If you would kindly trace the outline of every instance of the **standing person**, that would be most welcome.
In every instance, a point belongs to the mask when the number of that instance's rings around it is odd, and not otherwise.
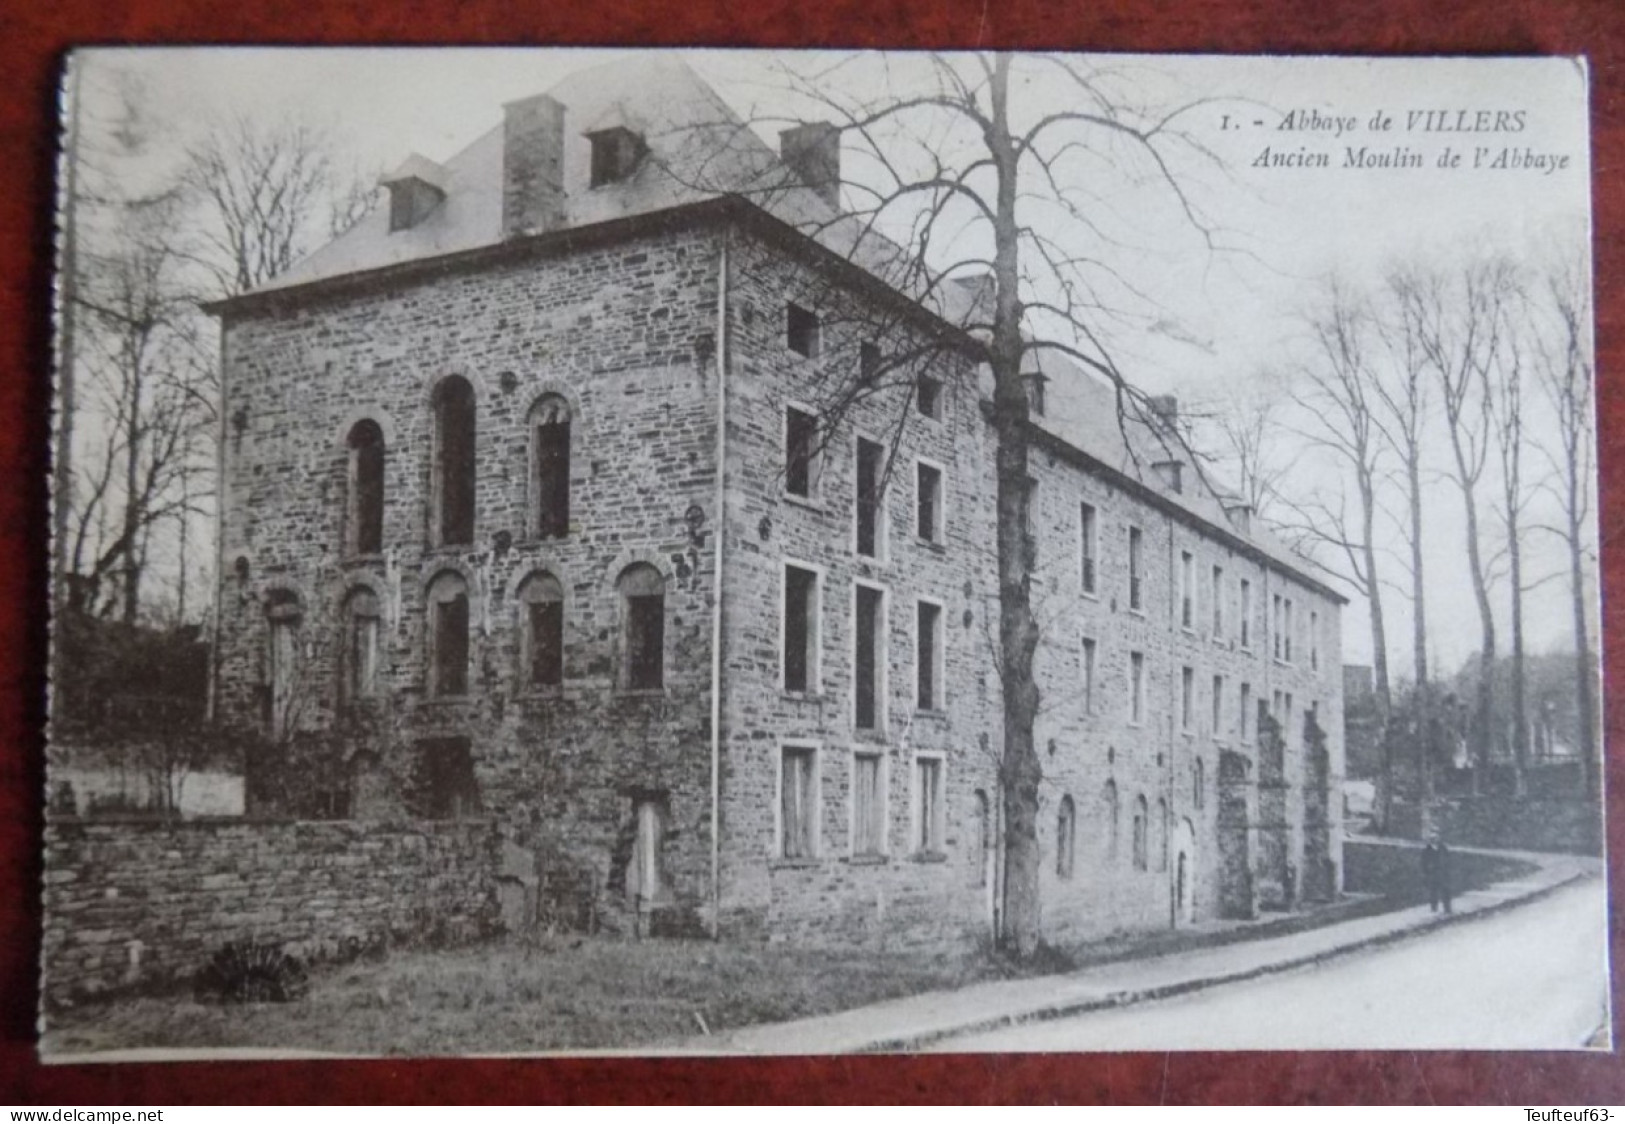
[[[1422,866],[1431,911],[1437,912],[1442,905],[1447,914],[1452,912],[1448,849],[1436,831],[1430,832],[1422,852]]]

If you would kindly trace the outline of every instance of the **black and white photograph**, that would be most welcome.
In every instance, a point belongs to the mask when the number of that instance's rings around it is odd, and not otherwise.
[[[101,47],[73,52],[61,82],[40,1038],[46,1062],[227,1058],[1309,1050],[1610,1050],[1587,73],[1585,60],[614,49]]]

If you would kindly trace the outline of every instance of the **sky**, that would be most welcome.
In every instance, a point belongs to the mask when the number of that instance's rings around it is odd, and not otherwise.
[[[1114,267],[1152,309],[1113,331],[1115,360],[1128,377],[1146,388],[1206,404],[1252,392],[1259,370],[1288,370],[1305,359],[1301,313],[1329,273],[1369,284],[1398,261],[1450,263],[1491,248],[1535,263],[1566,241],[1584,245],[1589,232],[1589,166],[1585,67],[1569,59],[1376,59],[1114,56],[1100,59],[1125,97],[1184,109],[1169,123],[1210,154],[1180,167],[1219,245],[1212,249],[1144,177],[1099,187],[1099,213],[1124,242],[1108,250]],[[386,172],[413,152],[442,162],[501,120],[502,103],[544,90],[569,72],[627,55],[627,51],[483,49],[372,50],[220,49],[101,49],[83,56],[87,135],[104,120],[92,97],[113,69],[137,76],[160,142],[140,174],[158,176],[189,139],[226,116],[305,119],[325,128],[358,172]],[[1430,623],[1436,666],[1455,668],[1476,649],[1480,634],[1464,557],[1459,499],[1432,477],[1427,508]],[[744,116],[797,112],[768,71],[782,61],[805,73],[828,65],[832,57],[748,52],[684,52],[693,66]],[[1563,647],[1568,637],[1565,583],[1550,580],[1531,593],[1527,611],[1530,650]],[[1012,97],[1030,115],[1081,103],[1055,67],[1018,66]],[[842,95],[856,97],[906,77],[925,60],[907,55],[850,62],[839,71]],[[1400,673],[1408,666],[1408,607],[1398,595],[1387,598],[1392,657]],[[1364,663],[1371,657],[1362,604],[1344,611],[1345,660]],[[1555,539],[1526,535],[1532,577],[1556,570],[1562,561]],[[1306,453],[1290,466],[1298,480],[1327,477],[1325,465]],[[1361,150],[1401,166],[1348,166]]]

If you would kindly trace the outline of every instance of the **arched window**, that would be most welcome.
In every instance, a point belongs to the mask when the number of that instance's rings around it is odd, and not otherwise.
[[[1147,832],[1148,808],[1146,798],[1142,795],[1136,798],[1134,808],[1132,830],[1132,858],[1134,869],[1143,871],[1148,868],[1148,849]]]
[[[536,535],[540,538],[564,537],[568,534],[571,460],[571,416],[568,402],[556,395],[547,395],[537,402],[530,415],[531,451],[531,514]]]
[[[379,610],[376,596],[370,589],[357,588],[346,598],[343,611],[344,631],[341,676],[341,696],[349,702],[376,694],[378,679]]]
[[[563,683],[563,632],[564,618],[563,591],[557,579],[545,572],[530,576],[521,588],[519,597],[522,614],[522,673],[524,685],[529,688],[557,687]]]
[[[1156,808],[1156,815],[1152,825],[1155,836],[1155,849],[1157,870],[1164,871],[1168,870],[1169,854],[1169,821],[1167,804],[1165,798],[1159,798]]]
[[[664,686],[664,578],[654,567],[645,563],[637,563],[624,570],[617,582],[622,604],[623,669],[621,678],[623,687],[636,690],[659,689]]]
[[[469,638],[470,611],[466,583],[459,574],[444,571],[433,579],[427,592],[429,665],[428,672],[429,694],[434,697],[466,695],[468,686]]]
[[[299,635],[302,616],[302,608],[298,596],[290,590],[280,589],[271,591],[266,602],[266,613],[269,632],[266,707],[266,723],[274,737],[279,739],[289,735],[296,726],[303,693],[300,689],[301,672]]]
[[[1117,787],[1114,781],[1108,779],[1103,790],[1103,811],[1102,820],[1105,830],[1104,842],[1107,859],[1115,859],[1118,854],[1119,822],[1119,801]]]
[[[434,401],[435,436],[432,487],[432,526],[436,545],[466,545],[473,543],[475,499],[475,445],[476,421],[474,392],[468,381],[459,376],[450,376],[435,388]]]
[[[384,436],[377,422],[370,419],[363,419],[351,427],[347,439],[348,450],[346,544],[349,554],[375,554],[382,552],[385,454]]]
[[[1057,822],[1057,875],[1064,879],[1071,879],[1074,867],[1075,839],[1075,806],[1070,794],[1061,799]]]

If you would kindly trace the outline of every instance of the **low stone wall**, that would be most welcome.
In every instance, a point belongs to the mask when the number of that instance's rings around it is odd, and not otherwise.
[[[1421,844],[1389,840],[1346,839],[1343,844],[1345,889],[1350,892],[1386,895],[1398,903],[1410,904],[1427,901],[1427,892],[1422,870]],[[1513,858],[1451,849],[1449,863],[1452,895],[1528,873],[1534,869],[1529,863]]]
[[[1388,835],[1421,839],[1426,820],[1439,825],[1448,845],[1601,855],[1601,819],[1599,803],[1582,799],[1529,797],[1518,799],[1503,795],[1447,796],[1437,800],[1429,814],[1415,804],[1397,804],[1391,817]]]
[[[43,988],[48,1004],[123,989],[170,987],[187,982],[227,942],[246,939],[277,942],[302,959],[319,960],[382,944],[461,943],[481,937],[496,927],[495,834],[490,821],[387,823],[335,822],[275,822],[232,819],[167,822],[58,820],[47,825],[45,836]]]

